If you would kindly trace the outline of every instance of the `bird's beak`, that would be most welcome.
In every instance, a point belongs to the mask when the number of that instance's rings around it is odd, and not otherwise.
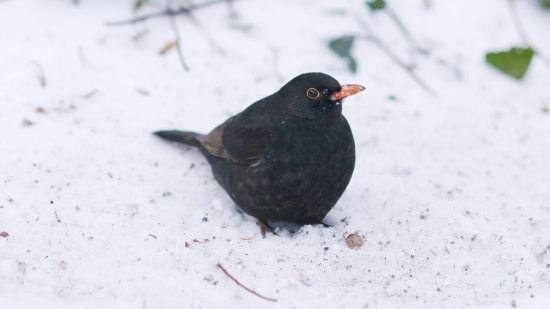
[[[352,84],[347,84],[345,85],[341,85],[339,91],[338,91],[329,98],[333,101],[340,100],[347,97],[358,93],[366,89],[364,87],[360,85]]]

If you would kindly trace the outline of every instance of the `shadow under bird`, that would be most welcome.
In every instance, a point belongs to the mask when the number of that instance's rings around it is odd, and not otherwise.
[[[350,181],[355,166],[355,148],[353,136],[349,125],[342,113],[342,99],[366,89],[362,86],[351,84],[341,85],[331,76],[321,73],[305,73],[294,78],[275,93],[254,103],[240,113],[230,118],[206,135],[184,131],[163,131],[153,132],[159,137],[197,147],[211,164],[214,176],[241,210],[258,219],[263,237],[266,231],[274,232],[266,221],[287,221],[299,224],[319,224],[340,198]]]

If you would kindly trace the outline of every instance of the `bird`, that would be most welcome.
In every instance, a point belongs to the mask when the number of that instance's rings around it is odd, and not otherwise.
[[[366,88],[356,84],[341,84],[329,75],[317,72],[302,74],[292,79],[278,91],[252,104],[236,115],[231,117],[206,135],[189,131],[163,130],[152,133],[164,139],[197,147],[211,165],[214,177],[240,209],[258,220],[263,238],[267,232],[276,233],[267,221],[285,221],[301,225],[314,224],[323,224],[322,220],[335,205],[345,190],[352,176],[355,164],[355,145],[351,128],[342,113],[342,100]]]

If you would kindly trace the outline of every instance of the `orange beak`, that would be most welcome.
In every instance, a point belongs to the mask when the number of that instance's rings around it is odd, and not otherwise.
[[[361,85],[351,84],[347,84],[345,85],[341,85],[339,91],[333,94],[330,98],[333,101],[340,100],[352,95],[356,94],[366,89],[362,86]]]

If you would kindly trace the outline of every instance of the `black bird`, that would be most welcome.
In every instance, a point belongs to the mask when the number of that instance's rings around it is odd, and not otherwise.
[[[295,77],[277,92],[254,103],[240,113],[230,118],[206,135],[183,131],[159,131],[154,133],[162,138],[197,147],[211,164],[214,177],[239,207],[246,213],[257,218],[264,236],[266,231],[272,231],[266,221],[288,221],[300,224],[319,224],[342,195],[351,178],[355,163],[355,148],[353,136],[347,121],[342,114],[342,99],[366,89],[359,85],[341,85],[331,76],[321,73],[307,73]]]

